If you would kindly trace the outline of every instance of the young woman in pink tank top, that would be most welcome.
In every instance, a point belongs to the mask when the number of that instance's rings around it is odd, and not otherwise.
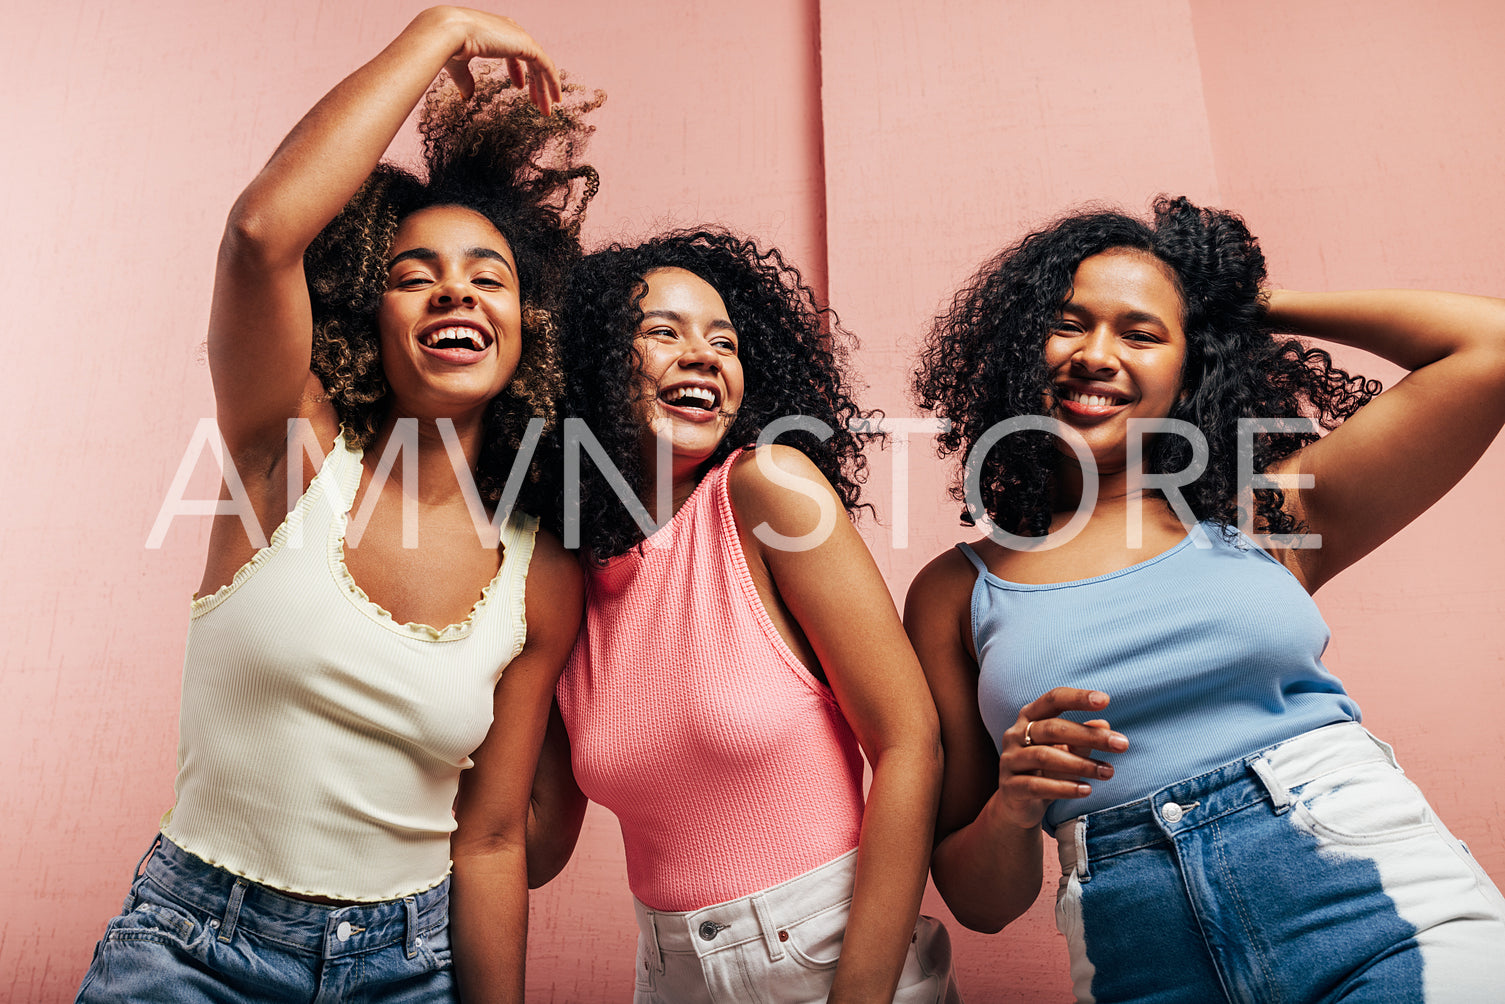
[[[936,714],[881,575],[847,515],[858,507],[864,463],[851,423],[864,417],[849,395],[840,360],[848,337],[782,255],[721,231],[680,232],[588,255],[572,276],[561,326],[561,351],[569,369],[564,448],[583,453],[578,527],[590,569],[586,622],[557,692],[568,736],[573,771],[553,771],[556,790],[543,794],[577,825],[586,795],[614,810],[621,822],[640,932],[635,1001],[954,1001],[945,929],[918,914],[940,771]],[[862,753],[873,767],[869,798],[862,798]],[[577,831],[545,835],[567,854]],[[571,543],[571,497],[566,488],[566,544]]]

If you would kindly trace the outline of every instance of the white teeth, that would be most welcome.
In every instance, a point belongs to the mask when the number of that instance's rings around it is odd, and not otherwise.
[[[1111,398],[1106,396],[1068,391],[1063,395],[1066,399],[1089,406],[1111,406],[1120,403],[1116,398]]]
[[[442,340],[461,340],[468,341],[474,350],[481,351],[486,347],[479,331],[468,326],[458,325],[437,329],[429,332],[423,338],[423,344],[428,347],[434,347]]]
[[[667,403],[676,404],[690,400],[698,402],[708,409],[715,408],[715,395],[709,389],[694,387],[683,387],[672,390],[663,397]]]

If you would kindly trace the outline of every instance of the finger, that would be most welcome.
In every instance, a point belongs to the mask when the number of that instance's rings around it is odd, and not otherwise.
[[[530,101],[542,115],[548,115],[548,103],[544,94],[540,80],[536,72],[532,70],[530,65],[528,76],[528,95]]]
[[[461,57],[449,61],[445,67],[451,78],[464,98],[468,100],[474,95],[475,81],[468,64],[468,59]]]
[[[1045,801],[1086,797],[1092,790],[1090,785],[1079,781],[1062,780],[1038,775],[1023,774],[1013,776],[1000,785],[1000,792],[1005,798],[1017,803],[1027,801]]]
[[[1113,769],[1110,764],[1055,746],[1042,746],[1013,750],[1000,756],[1000,774],[1021,774],[1036,773],[1064,778],[1093,778],[1104,779],[1112,776]]]
[[[557,66],[548,54],[540,50],[533,64],[534,73],[541,78],[541,83],[547,96],[552,103],[562,102],[562,84]]]
[[[1020,710],[1025,719],[1034,720],[1057,717],[1062,711],[1099,711],[1109,704],[1109,696],[1101,691],[1062,687],[1056,687]]]
[[[521,62],[517,57],[509,56],[505,60],[506,71],[513,86],[520,90],[525,86],[525,73]]]
[[[1019,745],[1024,748],[1039,746],[1055,746],[1086,750],[1100,750],[1106,752],[1122,752],[1128,748],[1128,740],[1120,733],[1113,731],[1104,720],[1098,725],[1090,725],[1061,718],[1044,718],[1025,723],[1030,741],[1030,747],[1024,747],[1022,729],[1019,738]]]

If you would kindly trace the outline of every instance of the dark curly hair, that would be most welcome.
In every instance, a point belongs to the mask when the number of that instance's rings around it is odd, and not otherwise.
[[[376,316],[385,286],[392,239],[403,218],[430,206],[456,205],[484,215],[507,241],[517,263],[521,294],[523,346],[519,366],[504,392],[491,402],[477,474],[482,496],[497,501],[530,419],[541,416],[550,427],[556,422],[558,389],[562,381],[553,316],[571,266],[580,258],[579,233],[585,208],[600,187],[595,170],[576,161],[592,128],[582,120],[604,101],[604,93],[566,84],[564,100],[544,117],[498,67],[477,75],[474,96],[467,101],[446,77],[435,83],[424,101],[418,126],[423,142],[424,177],[383,162],[305,252],[304,267],[313,307],[314,335],[311,363],[352,443],[369,449],[388,410],[390,390],[381,364]],[[557,488],[545,474],[558,466],[535,459],[518,505],[542,516],[557,508]]]
[[[940,455],[964,453],[963,472],[980,461],[965,454],[990,426],[1016,416],[1045,414],[1050,387],[1043,349],[1070,295],[1077,266],[1086,258],[1116,248],[1153,254],[1172,274],[1183,302],[1187,354],[1182,381],[1186,393],[1168,415],[1196,425],[1206,437],[1210,457],[1204,474],[1181,491],[1198,519],[1237,526],[1237,420],[1244,417],[1310,417],[1330,431],[1380,392],[1380,382],[1348,374],[1323,350],[1273,335],[1261,296],[1267,268],[1259,245],[1238,215],[1163,196],[1156,199],[1149,223],[1112,210],[1092,209],[1062,218],[987,261],[931,326],[911,388],[918,403],[952,423],[937,439]],[[1057,451],[1048,433],[1028,432],[1006,436],[980,463],[981,502],[989,518],[1001,528],[1027,537],[1049,532]],[[1147,473],[1176,473],[1191,464],[1192,448],[1183,437],[1167,434],[1149,440],[1145,461]],[[1259,472],[1318,438],[1315,433],[1257,435],[1254,445],[1254,469]],[[1268,533],[1291,534],[1304,529],[1285,511],[1282,491],[1255,491],[1256,520]],[[960,476],[952,494],[964,501]]]
[[[828,440],[797,432],[781,438],[805,453],[832,484],[849,514],[866,505],[859,500],[867,468],[853,420],[870,419],[875,413],[861,411],[851,397],[844,365],[853,339],[777,248],[761,249],[754,241],[717,229],[673,231],[633,246],[615,244],[586,256],[572,272],[562,311],[560,343],[567,370],[566,415],[583,419],[634,491],[642,498],[649,480],[640,457],[641,424],[634,414],[641,358],[634,341],[642,319],[641,302],[647,290],[645,276],[660,268],[682,268],[702,278],[720,294],[736,332],[745,385],[743,402],[707,466],[717,465],[735,450],[753,444],[770,421],[799,414],[819,420],[833,431]],[[598,563],[628,551],[643,540],[642,532],[595,466],[582,463],[583,548]]]

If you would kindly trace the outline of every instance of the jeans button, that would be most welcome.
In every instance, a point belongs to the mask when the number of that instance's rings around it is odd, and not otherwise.
[[[339,941],[343,942],[348,941],[351,936],[352,930],[351,924],[347,921],[342,921],[338,926],[336,932]]]
[[[1163,819],[1168,823],[1174,824],[1182,819],[1184,814],[1182,806],[1173,802],[1168,802],[1162,805],[1160,812]]]
[[[709,941],[714,940],[718,933],[724,926],[708,920],[704,922],[699,926],[698,931],[699,936],[702,940]]]

